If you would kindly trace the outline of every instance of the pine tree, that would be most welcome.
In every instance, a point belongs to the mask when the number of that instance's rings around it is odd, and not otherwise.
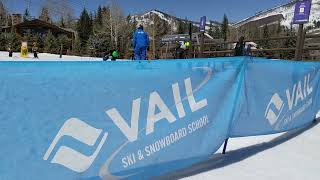
[[[80,19],[77,24],[77,30],[80,42],[81,42],[81,46],[85,46],[86,45],[89,38],[93,31],[92,22],[92,20],[89,15],[86,9],[84,9],[81,14]]]
[[[270,39],[269,41],[270,35],[269,30],[267,24],[266,24],[263,29],[263,37],[264,41],[263,39],[261,46],[266,49],[267,49],[271,48]]]
[[[97,12],[95,20],[96,25],[101,26],[102,26],[103,22],[103,15],[101,6],[99,6],[97,10]]]
[[[44,47],[44,43],[43,38],[39,35],[41,34],[36,34],[34,35],[33,36],[33,42],[36,42],[37,46],[39,49],[40,52]]]
[[[293,37],[297,34],[296,33],[294,29],[293,30],[292,24],[289,30],[287,27],[285,30],[286,36],[290,36],[291,38],[286,39],[284,43],[284,46],[287,48],[295,48],[296,46],[296,38]],[[294,51],[290,52],[291,51],[287,51],[282,55],[284,55],[283,58],[286,59],[293,59],[295,57],[295,53]]]
[[[7,47],[6,48],[7,43],[7,39],[5,33],[0,32],[0,51],[6,51]]]
[[[26,9],[23,16],[23,20],[24,22],[29,20],[30,16],[29,10],[27,9]]]
[[[50,53],[57,53],[58,51],[58,43],[56,39],[50,31],[46,36],[44,40],[44,51]]]
[[[7,35],[7,43],[10,44],[11,48],[15,51],[20,51],[21,46],[21,42],[22,38],[16,33],[10,33],[8,34]]]
[[[6,25],[7,19],[7,11],[2,1],[0,1],[0,27]]]
[[[215,39],[219,39],[223,36],[221,36],[221,31],[219,27],[220,26],[216,26],[214,30],[214,37]]]
[[[179,20],[178,23],[177,33],[180,34],[184,34],[185,32],[185,23],[183,21]]]
[[[215,37],[214,32],[214,27],[212,21],[210,21],[209,29],[208,34],[211,36],[215,38],[214,35]]]
[[[63,28],[67,27],[65,25],[65,24],[63,16],[62,18],[61,16],[59,26]]]
[[[229,23],[226,13],[223,18],[223,20],[221,26],[221,33],[222,37],[224,40],[225,41],[227,40],[229,31]]]

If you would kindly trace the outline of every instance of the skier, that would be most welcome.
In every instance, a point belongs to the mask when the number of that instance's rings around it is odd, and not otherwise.
[[[106,61],[110,59],[112,61],[116,61],[116,60],[119,56],[119,52],[116,50],[110,50],[108,54],[104,55],[103,60]]]
[[[177,42],[177,46],[175,50],[175,59],[186,59],[187,53],[187,51],[190,46],[190,42],[186,41],[188,42],[181,41],[179,42]]]
[[[147,33],[142,29],[144,29],[142,25],[140,25],[134,34],[133,41],[134,55],[134,59],[137,60],[146,60],[147,56],[147,50],[149,46],[149,37]]]
[[[35,60],[36,59],[38,59],[38,48],[35,41],[34,43],[33,41],[32,53],[33,52]]]
[[[245,37],[241,36],[235,47],[235,56],[242,56],[244,55],[245,45],[244,38]]]

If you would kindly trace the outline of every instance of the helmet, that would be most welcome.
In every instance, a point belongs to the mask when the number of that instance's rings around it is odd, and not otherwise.
[[[138,29],[143,30],[144,30],[144,28],[142,24],[139,24],[138,27]]]
[[[119,52],[115,50],[115,51],[112,52],[112,56],[116,58],[120,57],[119,56]]]

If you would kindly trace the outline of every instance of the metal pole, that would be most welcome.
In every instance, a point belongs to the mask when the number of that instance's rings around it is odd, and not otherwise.
[[[226,150],[229,138],[227,138],[224,143],[223,151],[222,154],[226,154]]]
[[[203,58],[204,56],[203,52],[204,54],[204,33],[201,33],[200,36],[201,36],[200,39],[201,37],[200,44],[200,57]]]
[[[304,43],[301,41],[304,41],[303,36],[303,29],[304,25],[303,24],[299,24],[299,27],[297,40],[296,47],[295,56],[295,60],[301,60],[302,58],[302,48],[303,48],[301,44]]]

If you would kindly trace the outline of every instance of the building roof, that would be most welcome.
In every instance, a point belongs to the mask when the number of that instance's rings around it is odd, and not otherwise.
[[[14,25],[13,27],[17,29],[23,29],[28,28],[33,29],[40,28],[49,29],[54,33],[60,34],[58,33],[66,34],[74,36],[75,33],[76,32],[70,29],[62,28],[50,23],[37,19],[32,19],[34,20],[27,21]],[[11,26],[9,27],[3,27],[3,29],[11,28]]]

